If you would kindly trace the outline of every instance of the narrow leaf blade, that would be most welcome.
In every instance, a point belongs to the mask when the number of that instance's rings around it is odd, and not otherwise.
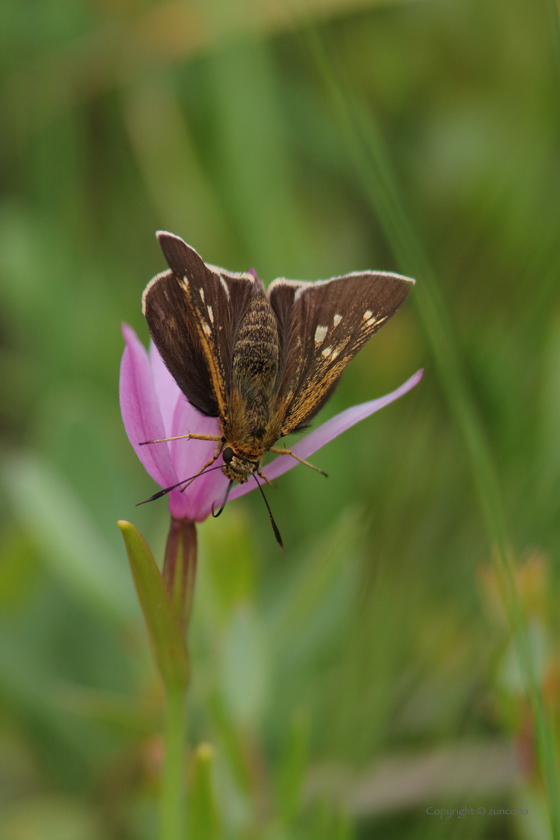
[[[189,671],[188,655],[182,630],[168,594],[160,571],[146,542],[140,533],[130,522],[120,520],[118,525],[122,533],[136,590],[148,630],[157,665],[167,689],[171,690],[187,687]]]

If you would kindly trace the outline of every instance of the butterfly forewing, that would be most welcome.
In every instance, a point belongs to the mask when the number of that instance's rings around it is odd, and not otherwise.
[[[227,419],[229,404],[228,384],[230,380],[231,358],[235,329],[250,294],[253,278],[249,275],[235,275],[206,265],[194,249],[172,234],[158,233],[158,239],[171,270],[157,276],[148,286],[144,294],[143,309],[152,338],[169,370],[190,402],[205,415]]]
[[[299,283],[295,281],[275,280],[269,288],[270,301],[281,326],[281,342],[284,363],[278,390],[279,410],[285,412],[282,424],[282,436],[306,425],[327,401],[346,366],[371,336],[395,313],[410,291],[414,281],[398,275],[366,272],[353,274],[314,283]]]

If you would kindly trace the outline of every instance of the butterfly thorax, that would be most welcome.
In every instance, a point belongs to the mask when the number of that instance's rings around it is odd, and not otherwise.
[[[235,335],[232,357],[232,384],[228,419],[223,430],[227,443],[235,453],[230,463],[224,465],[224,475],[242,483],[258,469],[263,454],[271,420],[272,403],[276,388],[279,369],[279,339],[276,319],[262,286],[256,281],[249,303]]]

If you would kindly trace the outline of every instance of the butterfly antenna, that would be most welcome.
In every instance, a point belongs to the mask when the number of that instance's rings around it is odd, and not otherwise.
[[[214,513],[214,502],[212,505],[212,516],[215,518],[219,517],[223,511],[226,505],[233,483],[233,479],[230,479],[223,501],[218,511]]]
[[[282,539],[278,528],[273,517],[271,510],[261,485],[257,478],[256,474],[252,474],[258,486],[268,511],[271,523],[274,533],[276,539],[281,549],[284,550]]]
[[[159,491],[144,501],[137,503],[136,506],[140,506],[158,499],[162,497],[178,487],[192,481],[198,477],[206,474],[211,471],[222,468],[222,466],[218,465],[197,474],[194,476],[183,480],[174,485],[168,487]]]

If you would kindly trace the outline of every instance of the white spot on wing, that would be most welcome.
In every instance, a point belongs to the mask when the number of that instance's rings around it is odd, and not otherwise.
[[[204,332],[207,336],[211,336],[212,330],[209,324],[205,321],[202,322],[202,327]]]
[[[181,283],[181,285],[187,292],[189,287],[189,282],[187,276],[185,275],[182,280]]]
[[[364,312],[363,317],[364,320],[367,321],[372,318],[373,312],[369,309]]]
[[[323,342],[328,331],[328,327],[324,326],[317,326],[314,339],[316,344],[319,345]]]
[[[322,352],[322,355],[326,358],[327,358],[331,355],[332,351],[332,347],[328,346],[330,347],[326,347]]]
[[[199,290],[200,296],[202,300],[203,304],[205,301],[204,288],[203,290],[202,286]]]
[[[336,328],[341,321],[343,317],[339,314],[335,314],[333,320],[334,325]]]
[[[207,309],[208,315],[211,323],[213,324],[214,322],[213,310],[211,306],[209,305],[208,304]]]

